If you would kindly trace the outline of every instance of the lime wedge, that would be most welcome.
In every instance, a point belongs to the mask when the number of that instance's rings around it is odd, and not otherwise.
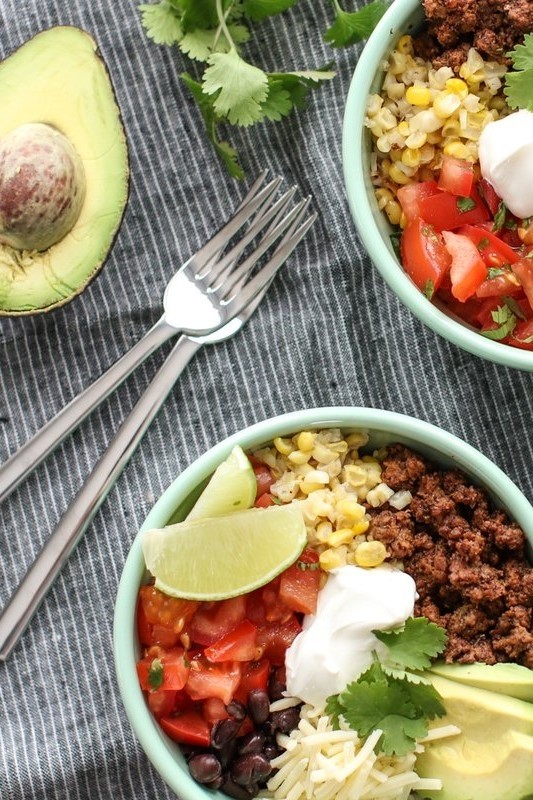
[[[226,460],[219,465],[213,474],[209,482],[186,519],[191,520],[219,516],[251,507],[255,501],[257,485],[255,474],[248,458],[240,446],[235,446]]]
[[[307,542],[306,528],[302,512],[298,504],[249,509],[218,517],[184,521],[170,526],[145,532],[142,539],[142,548],[147,568],[155,578],[155,586],[167,594],[181,598],[201,600],[216,600],[232,597],[252,590],[267,583],[297,559]]]

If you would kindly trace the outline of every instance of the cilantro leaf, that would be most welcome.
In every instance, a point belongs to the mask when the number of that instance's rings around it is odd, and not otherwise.
[[[194,60],[205,62],[213,52],[228,52],[231,47],[231,43],[227,39],[224,33],[216,29],[202,29],[198,28],[193,31],[186,33],[181,40],[179,44],[180,50]],[[250,35],[249,31],[244,25],[229,25],[228,29],[234,43],[244,43],[249,39]]]
[[[156,44],[171,45],[180,41],[183,36],[183,30],[180,19],[173,7],[167,0],[161,0],[161,2],[154,4],[145,4],[139,5],[142,24],[146,31],[148,37],[152,39]]]
[[[299,0],[244,0],[243,7],[244,14],[250,19],[254,21],[259,21],[273,15],[283,12],[293,6]]]
[[[205,124],[206,134],[213,147],[225,166],[231,177],[238,179],[243,179],[245,175],[238,159],[238,155],[234,148],[227,142],[219,139],[217,133],[217,124],[219,120],[214,108],[214,102],[213,98],[203,93],[201,84],[196,81],[187,73],[182,73],[181,78],[189,89],[197,102]]]
[[[476,207],[476,202],[470,197],[463,197],[461,196],[457,198],[456,204],[458,209],[460,213],[465,213],[471,210]]]
[[[432,658],[439,654],[444,649],[446,642],[446,633],[444,629],[423,617],[409,617],[402,628],[396,628],[389,631],[373,631],[375,636],[389,648],[386,658],[382,660],[385,665],[398,669],[424,670],[430,666]]]
[[[410,702],[414,705],[417,710],[419,715],[429,719],[433,719],[438,716],[444,716],[446,712],[445,708],[438,693],[432,685],[424,682],[417,683],[408,681],[404,685],[404,690],[409,697]]]
[[[251,125],[262,117],[261,104],[266,100],[268,93],[268,76],[264,71],[245,61],[239,55],[233,46],[228,53],[213,53],[208,60],[209,67],[204,71],[202,89],[208,95],[216,94],[214,109],[222,117],[227,117],[230,123],[245,126]]]
[[[163,669],[164,671],[162,660],[156,657],[151,663],[148,673],[147,681],[149,685],[153,690],[158,689],[162,685],[163,681]]]
[[[503,306],[499,306],[496,310],[491,312],[492,319],[498,326],[497,328],[481,331],[481,335],[493,340],[502,340],[513,331],[516,326],[517,321],[517,317],[505,303]]]
[[[380,748],[387,755],[403,755],[413,751],[417,738],[423,738],[427,733],[427,724],[425,720],[417,717],[417,709],[412,703],[403,686],[398,682],[387,684],[382,682],[366,683],[363,679],[352,683],[342,695],[344,707],[343,716],[347,723],[363,737],[378,729],[384,731],[380,741]]]
[[[176,6],[182,10],[182,20],[184,31],[191,31],[197,28],[215,28],[219,23],[215,0],[169,0]],[[223,6],[228,6],[227,0],[223,4]]]
[[[502,201],[500,201],[497,211],[494,217],[493,225],[492,230],[497,233],[504,225],[506,220],[507,209],[505,203]]]
[[[352,45],[368,37],[371,33],[379,20],[388,8],[389,4],[386,0],[374,0],[356,12],[347,12],[342,9],[337,0],[333,0],[336,14],[335,21],[326,31],[323,38],[334,47],[344,47]]]
[[[273,120],[278,120],[287,115],[295,108],[301,109],[305,108],[309,92],[318,86],[321,81],[333,78],[335,73],[330,70],[329,65],[322,70],[279,73],[268,73],[268,95],[262,106],[263,117]]]
[[[513,68],[506,73],[504,90],[508,105],[512,108],[527,109],[533,112],[533,91],[532,87],[533,75],[533,34],[529,33],[524,36],[523,44],[516,45],[507,55],[512,60]]]
[[[425,297],[429,300],[433,297],[435,290],[434,282],[430,279],[427,279],[425,284],[424,286],[423,293]]]

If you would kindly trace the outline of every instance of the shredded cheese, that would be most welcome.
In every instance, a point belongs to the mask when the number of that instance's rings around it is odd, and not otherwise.
[[[260,793],[260,797],[275,800],[407,800],[416,790],[437,790],[441,788],[441,781],[434,779],[422,779],[415,772],[416,752],[410,753],[405,756],[387,756],[375,749],[383,731],[376,730],[364,741],[340,718],[341,730],[334,730],[329,716],[324,713],[324,709],[305,704],[301,708],[299,726],[289,734],[278,734],[277,742],[285,751],[270,762],[276,771],[268,782],[266,790]],[[455,726],[448,725],[432,729],[424,741],[430,741],[459,733]],[[289,707],[299,701],[289,698],[277,702],[283,707]],[[415,751],[423,752],[423,743],[419,742]]]

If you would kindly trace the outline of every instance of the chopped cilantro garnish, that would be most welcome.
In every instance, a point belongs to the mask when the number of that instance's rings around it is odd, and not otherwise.
[[[446,634],[443,629],[423,618],[409,619],[402,628],[386,631],[373,632],[388,648],[387,656],[380,661],[376,660],[357,680],[349,684],[343,692],[328,698],[326,709],[337,725],[340,715],[362,738],[366,737],[375,729],[383,730],[379,746],[386,755],[404,755],[414,750],[417,740],[426,737],[429,720],[445,715],[445,709],[438,694],[421,673],[410,671],[423,669],[429,666],[431,658],[439,654],[445,646]]]
[[[423,293],[425,297],[429,300],[432,298],[435,290],[434,282],[430,279],[427,279],[427,280],[424,286]]]
[[[495,268],[497,267],[489,267],[488,270],[487,276],[490,280],[500,276],[507,274],[509,270],[501,267]]]
[[[401,259],[401,234],[397,233],[391,233],[390,236],[390,241],[395,254],[400,261]]]
[[[478,242],[477,249],[481,252],[489,245],[489,241],[488,238],[484,237]]]
[[[456,203],[458,209],[461,213],[465,213],[471,210],[476,207],[476,202],[470,197],[458,197]]]
[[[510,296],[504,296],[503,299],[506,305],[513,314],[520,319],[526,320],[527,318],[520,306],[514,298]]]
[[[500,201],[497,212],[494,217],[493,226],[493,231],[497,232],[504,226],[506,219],[507,209],[503,201]]]
[[[481,334],[487,338],[495,340],[501,340],[505,338],[514,330],[518,319],[505,302],[504,305],[500,306],[495,310],[491,312],[492,320],[499,326],[490,330],[481,331]]]
[[[163,664],[160,658],[155,658],[152,662],[149,669],[148,676],[148,682],[149,686],[153,689],[158,689],[162,685],[163,681]]]

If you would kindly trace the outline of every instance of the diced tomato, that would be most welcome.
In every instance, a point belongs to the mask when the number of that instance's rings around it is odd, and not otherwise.
[[[292,616],[293,610],[283,602],[280,596],[281,576],[278,576],[262,588],[262,601],[265,612],[265,620],[268,622],[285,622]]]
[[[518,261],[520,257],[519,254],[492,232],[480,227],[470,225],[466,225],[458,228],[457,233],[468,237],[476,246],[487,267],[499,267],[512,264]]]
[[[146,620],[152,625],[158,625],[166,627],[179,634],[199,606],[199,602],[171,597],[165,594],[151,585],[144,585],[139,592],[139,598]]]
[[[318,554],[314,550],[307,548],[302,553],[294,564],[284,571],[280,577],[280,584],[279,597],[282,602],[294,611],[306,614],[312,614],[316,613],[318,595],[321,573]]]
[[[432,285],[433,290],[437,290],[450,266],[451,258],[445,246],[441,235],[436,232],[431,225],[425,222],[420,216],[411,221],[403,232],[401,240],[401,251],[402,263],[405,270],[419,289],[426,291]]]
[[[258,498],[265,493],[269,491],[270,487],[274,483],[274,479],[270,471],[266,465],[254,466],[254,471],[257,483],[257,491],[256,498]]]
[[[184,687],[187,681],[189,670],[188,662],[183,648],[174,648],[165,651],[161,648],[151,647],[144,658],[138,661],[136,665],[139,681],[142,689],[148,691],[152,689],[169,690],[178,690]],[[158,685],[153,685],[156,680]]]
[[[238,625],[216,642],[211,645],[204,650],[204,654],[206,658],[213,662],[230,661],[249,661],[254,660],[257,654],[257,627],[247,619],[243,619]]]
[[[503,274],[484,280],[475,293],[477,298],[484,298],[496,296],[500,297],[504,296],[517,294],[522,292],[521,286],[510,270]]]
[[[188,744],[203,747],[208,747],[210,743],[210,727],[199,711],[193,710],[187,710],[175,716],[165,716],[160,718],[159,723],[167,735],[176,742],[183,744]]]
[[[139,641],[142,645],[147,646],[154,644],[153,637],[152,626],[147,619],[144,607],[139,596],[137,603],[137,629]]]
[[[523,258],[512,265],[512,270],[519,280],[531,307],[533,307],[533,258]]]
[[[270,506],[275,504],[273,497],[268,493],[263,493],[255,502],[255,507],[262,508],[266,508]]]
[[[219,640],[246,617],[246,597],[242,595],[237,597],[226,600],[202,603],[191,619],[187,630],[193,642],[201,645],[208,646]]]
[[[449,192],[457,196],[465,197],[469,196],[472,190],[474,175],[473,165],[471,162],[448,155],[443,156],[442,166],[438,182],[439,189]]]
[[[258,689],[267,690],[270,672],[270,662],[264,658],[258,661],[252,661],[243,666],[243,672],[240,684],[233,697],[244,704],[247,704],[249,692],[253,689]]]
[[[197,656],[192,661],[186,686],[186,690],[192,700],[201,700],[211,697],[218,697],[227,705],[231,700],[240,682],[241,676],[241,663],[236,661],[228,661],[215,664],[210,662],[202,656]]]
[[[159,645],[164,648],[171,648],[175,646],[179,643],[180,637],[180,633],[175,633],[172,629],[162,625],[152,625],[152,643],[155,645]]]
[[[479,191],[492,216],[495,216],[498,211],[501,199],[496,193],[493,187],[485,178],[480,178],[478,187]]]
[[[439,193],[439,189],[435,181],[425,181],[405,185],[400,187],[397,192],[397,196],[408,222],[410,222],[416,218],[421,216],[420,203],[423,199]]]
[[[225,703],[219,698],[215,697],[211,697],[204,700],[202,704],[202,715],[209,724],[211,726],[218,721],[229,718],[229,714],[227,711]]]
[[[459,227],[466,224],[474,225],[489,219],[489,211],[482,201],[475,184],[471,194],[465,198],[441,191],[437,194],[420,199],[420,214],[424,220],[432,225],[437,232],[454,230]]]
[[[533,318],[528,320],[519,321],[516,326],[513,332],[508,339],[507,343],[512,346],[522,349],[533,351]]]
[[[479,328],[479,323],[477,316],[484,301],[475,297],[469,299],[463,303],[455,299],[451,293],[451,290],[444,290],[441,288],[438,294],[438,298],[442,301],[449,311],[468,324]]]
[[[158,689],[149,692],[147,696],[148,704],[150,710],[156,718],[163,716],[169,716],[174,709],[176,702],[177,692],[173,690],[165,690]]]
[[[262,651],[263,657],[268,659],[275,667],[284,664],[285,652],[301,630],[301,626],[295,614],[293,614],[287,622],[280,623],[274,622],[263,626],[258,629],[258,645]]]
[[[443,231],[443,235],[446,246],[452,258],[452,262],[450,270],[450,276],[452,284],[452,294],[457,300],[464,301],[473,295],[487,276],[487,268],[475,244],[465,236],[448,231]]]

